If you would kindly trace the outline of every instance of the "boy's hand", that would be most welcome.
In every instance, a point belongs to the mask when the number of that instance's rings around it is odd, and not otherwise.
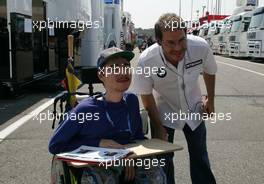
[[[155,134],[157,135],[154,135],[154,138],[156,138],[166,141],[168,141],[168,135],[166,130],[162,125],[158,127]]]

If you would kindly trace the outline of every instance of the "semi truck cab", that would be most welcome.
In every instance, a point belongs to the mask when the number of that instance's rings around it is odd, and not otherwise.
[[[232,24],[232,20],[231,22],[230,17],[227,17],[227,18],[223,20],[220,31],[220,34],[218,36],[219,47],[218,48],[218,54],[224,55],[228,55],[229,53],[229,41],[228,36],[229,36]]]
[[[264,42],[264,7],[260,7],[255,10],[254,10],[252,18],[247,35],[248,43],[247,42],[248,50],[248,54],[250,57],[259,58],[264,58],[264,50],[263,46]]]
[[[209,44],[213,52],[213,53],[217,53],[217,52],[219,45],[218,34],[219,36],[220,30],[219,21],[214,21],[210,23],[210,26],[208,32],[208,36],[207,41]]]
[[[199,29],[199,36],[205,39],[206,40],[208,40],[208,33],[209,25],[207,24],[202,25]]]
[[[233,21],[229,38],[230,45],[229,56],[238,57],[248,57],[247,37],[247,33],[251,19],[252,15],[252,11],[248,11],[250,12],[243,12],[240,14],[235,16],[232,21]]]

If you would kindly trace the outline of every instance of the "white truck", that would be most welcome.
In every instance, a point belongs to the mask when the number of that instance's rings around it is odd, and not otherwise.
[[[223,20],[221,28],[220,33],[218,36],[219,45],[218,52],[216,53],[223,55],[229,55],[230,51],[230,45],[229,40],[231,29],[233,22],[234,17],[240,13],[247,11],[251,11],[254,8],[258,6],[258,0],[237,0],[236,4],[237,8],[234,10],[232,15],[228,17],[227,17]]]
[[[224,55],[228,55],[229,53],[229,41],[228,36],[229,38],[230,31],[232,24],[231,20],[230,22],[230,17],[227,17],[221,21],[220,24],[221,24],[220,33],[218,35],[218,40],[219,46],[217,52],[217,54]]]
[[[78,47],[80,47],[75,49],[75,62],[79,60],[76,58],[80,58],[81,62],[80,61],[81,76],[83,83],[95,83],[97,79],[96,68],[98,55],[103,49],[115,46],[120,47],[121,39],[120,37],[122,28],[121,19],[121,6],[124,1],[116,0],[76,0],[78,1],[66,0],[48,0],[54,13],[53,20],[55,17],[59,17],[58,20],[70,20],[79,22],[82,21],[86,21],[93,25],[91,28],[79,30],[80,35],[78,39],[80,43]],[[63,4],[60,6],[65,8],[58,8],[58,1],[62,2]],[[56,12],[56,10],[60,12]],[[76,31],[78,32],[78,28]]]
[[[212,21],[209,25],[208,33],[207,37],[207,41],[211,48],[213,52],[213,53],[217,53],[219,47],[219,43],[218,36],[220,32],[220,27],[219,22],[221,21]]]
[[[133,50],[133,35],[135,30],[134,29],[134,25],[131,19],[131,14],[128,12],[126,12],[122,11],[123,15],[122,16],[122,23],[121,40],[121,48],[125,50]]]
[[[264,58],[264,7],[259,7],[253,11],[253,15],[251,21],[247,35],[248,41],[248,45],[247,43],[248,49],[248,54],[250,57],[257,58]]]
[[[206,41],[208,37],[208,33],[209,25],[207,24],[203,24],[203,25],[199,27],[199,35],[197,35],[205,39]]]
[[[93,23],[98,22],[99,26],[95,28],[87,29],[82,32],[82,36],[81,55],[81,67],[84,69],[91,66],[96,66],[99,53],[104,49],[104,0],[95,0],[97,1],[92,0],[91,3],[92,10],[91,15],[91,19]]]
[[[121,18],[123,1],[117,0],[92,0],[91,4],[92,10],[92,22],[96,22],[99,21],[100,23],[98,28],[85,30],[83,33],[82,41],[81,64],[81,74],[82,82],[89,84],[89,89],[91,93],[92,89],[92,83],[96,83],[100,82],[97,77],[97,59],[99,54],[103,49],[108,48],[115,46],[121,48],[121,42],[122,20]]]
[[[59,71],[64,74],[66,64],[65,63],[67,59],[67,35],[71,34],[75,34],[74,46],[74,66],[81,66],[81,59],[82,49],[81,49],[83,42],[83,38],[85,38],[85,34],[86,30],[93,30],[86,27],[94,27],[94,22],[92,22],[92,13],[91,0],[79,0],[75,1],[67,0],[45,0],[47,3],[47,24],[49,27],[49,31],[50,35],[49,36],[55,40],[56,50],[59,50],[58,59],[59,67]]]
[[[229,38],[229,56],[242,58],[243,57],[248,57],[247,37],[247,33],[251,19],[252,15],[252,11],[247,11],[249,12],[243,12],[233,17],[232,18],[232,22],[233,22],[230,33]]]
[[[121,32],[122,28],[121,23],[121,4],[120,0],[105,0],[104,17],[104,47],[107,48],[114,46],[119,47],[121,46]]]

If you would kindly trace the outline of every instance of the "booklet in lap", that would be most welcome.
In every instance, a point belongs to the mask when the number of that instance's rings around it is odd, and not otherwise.
[[[104,163],[111,162],[125,158],[139,158],[158,155],[161,154],[168,153],[176,151],[179,151],[183,149],[181,146],[157,139],[148,139],[150,140],[146,140],[136,141],[136,143],[127,145],[127,149],[115,149],[95,147],[86,146],[82,146],[75,150],[70,152],[59,154],[57,154],[57,158],[61,160],[69,162],[94,163]]]
[[[132,153],[130,150],[126,149],[115,149],[105,148],[86,146],[82,146],[73,151],[65,153],[57,154],[57,158],[61,160],[68,161],[72,161],[88,163],[101,163],[106,162],[104,163],[110,162],[124,158],[131,153]]]

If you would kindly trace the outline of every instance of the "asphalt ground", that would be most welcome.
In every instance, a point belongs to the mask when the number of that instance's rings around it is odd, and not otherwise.
[[[218,63],[218,70],[216,84],[216,98],[215,100],[216,112],[221,113],[231,113],[232,120],[228,121],[221,121],[219,120],[215,123],[207,122],[207,142],[209,155],[212,169],[214,173],[218,184],[264,184],[264,79],[264,64],[243,60],[215,56]],[[52,154],[51,156],[48,151],[48,143],[53,131],[51,127],[52,122],[48,120],[41,122],[31,117],[26,123],[22,125],[4,139],[0,139],[0,184],[45,184],[50,183],[50,171]],[[29,93],[15,100],[0,100],[0,136],[6,128],[30,114],[46,102],[50,101],[59,92],[49,93],[41,91]],[[189,169],[189,162],[187,145],[182,131],[177,131],[175,135],[175,143],[182,145],[184,150],[175,153],[175,177],[178,184],[187,184],[191,183]],[[138,51],[135,50],[136,56],[132,63],[136,65],[139,55]],[[95,90],[102,90],[102,85],[95,85]],[[87,91],[87,85],[84,85],[80,91]],[[52,111],[52,106],[50,106],[43,112]],[[204,94],[205,92],[202,78],[201,84]]]

